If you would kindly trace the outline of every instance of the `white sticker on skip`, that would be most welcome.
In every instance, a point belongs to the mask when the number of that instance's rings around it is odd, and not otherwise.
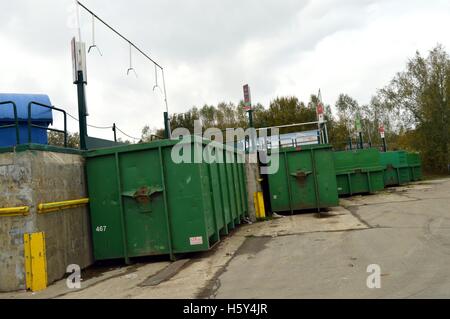
[[[191,246],[198,245],[203,245],[203,237],[199,236],[201,237],[191,237],[190,240],[190,244]]]

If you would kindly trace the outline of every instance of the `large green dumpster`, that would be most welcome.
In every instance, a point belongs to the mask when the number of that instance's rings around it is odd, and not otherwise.
[[[385,186],[392,186],[404,184],[410,182],[410,175],[409,168],[407,160],[407,153],[404,151],[391,151],[389,152],[381,152],[381,165],[386,166],[385,170],[384,175]]]
[[[407,159],[409,170],[410,177],[411,181],[418,181],[422,180],[422,168],[420,155],[417,153],[408,153],[407,155]]]
[[[268,151],[269,155],[273,157],[279,154],[279,168],[276,173],[267,175],[269,187],[271,208],[273,212],[277,212],[290,211],[292,214],[295,210],[312,209],[318,209],[336,206],[339,204],[336,182],[332,151],[330,145],[305,145],[307,146],[273,149]]]
[[[178,150],[177,154],[185,155],[192,160],[199,153],[201,158],[195,163],[179,163],[171,158],[172,152],[179,141],[165,140],[151,143],[116,147],[89,151],[86,156],[94,255],[96,260],[123,258],[128,262],[130,257],[168,254],[174,259],[174,254],[207,250],[220,240],[220,235],[226,234],[243,220],[247,213],[246,201],[244,201],[245,179],[242,175],[244,165],[236,162],[237,157],[242,158],[243,154],[218,143],[200,141],[183,143],[185,151]],[[212,157],[223,153],[227,163],[211,161]],[[202,161],[202,152],[207,160]]]
[[[337,187],[339,195],[342,196],[365,193],[373,193],[384,189],[384,168],[380,163],[380,152],[376,149],[363,149],[359,150],[335,152],[333,155],[336,172]]]

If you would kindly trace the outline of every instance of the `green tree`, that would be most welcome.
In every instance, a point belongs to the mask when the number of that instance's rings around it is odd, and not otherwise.
[[[164,129],[153,129],[153,130],[147,125],[142,129],[141,136],[141,141],[140,139],[139,143],[145,143],[153,141],[159,139],[163,139],[164,133]]]
[[[59,132],[49,131],[48,134],[48,144],[53,146],[64,147],[64,134]],[[67,147],[70,148],[78,149],[79,147],[79,132],[73,133],[68,132],[67,139]]]
[[[407,133],[414,136],[414,146],[422,153],[425,166],[431,171],[441,173],[448,171],[449,156],[450,128],[449,124],[450,114],[450,59],[442,46],[438,45],[430,51],[428,57],[422,57],[419,52],[408,62],[406,70],[397,74],[387,87],[379,91],[378,96],[386,113],[389,113],[394,120],[394,126],[397,132]]]

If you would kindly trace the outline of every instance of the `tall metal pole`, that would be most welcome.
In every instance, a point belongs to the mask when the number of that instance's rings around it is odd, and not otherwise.
[[[329,138],[328,134],[327,123],[324,123],[325,140],[325,144],[329,144]]]
[[[170,130],[170,125],[168,112],[164,112],[164,138],[166,139],[170,139],[171,135]]]
[[[370,148],[372,147],[371,130],[370,120],[368,118],[367,123],[367,125],[369,130],[368,131],[369,146]]]
[[[249,142],[248,140],[249,146],[249,153],[253,153],[253,151],[256,146],[256,138],[252,132],[251,136],[249,138]],[[253,109],[251,109],[248,111],[249,123],[249,128],[254,128],[253,117]]]
[[[248,111],[249,119],[249,127],[252,128],[254,127],[253,120],[253,109],[251,109]]]
[[[166,138],[169,139],[171,138],[171,129],[170,124],[169,111],[167,95],[166,86],[164,69],[161,67],[162,76],[163,82],[164,102],[165,102],[166,111],[164,115],[165,130],[166,134]]]
[[[77,0],[75,0],[75,10],[77,27],[78,35],[78,41],[81,42],[82,40],[81,30],[80,19],[79,8],[79,4]]]
[[[86,116],[87,118],[86,106],[86,102],[85,85],[88,83],[84,79],[83,72],[78,70],[77,75],[78,75],[77,80],[75,83],[77,86],[78,103],[79,119],[79,123],[80,145],[80,150],[87,150],[86,142],[87,130],[87,123]]]
[[[387,152],[387,148],[385,136],[385,132],[384,125],[381,125],[379,129],[380,135],[382,140],[383,150],[385,152]]]
[[[360,149],[363,149],[364,147],[363,141],[362,132],[359,132],[359,145]]]

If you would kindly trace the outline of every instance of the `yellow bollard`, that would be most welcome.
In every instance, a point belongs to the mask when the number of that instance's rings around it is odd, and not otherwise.
[[[266,218],[264,202],[263,193],[261,192],[255,192],[254,195],[254,206],[255,204],[256,215],[257,219],[264,219]]]
[[[47,287],[47,264],[46,260],[45,237],[45,233],[43,232],[36,233],[24,234],[24,248],[25,260],[26,282],[26,289],[34,292],[46,289]]]

